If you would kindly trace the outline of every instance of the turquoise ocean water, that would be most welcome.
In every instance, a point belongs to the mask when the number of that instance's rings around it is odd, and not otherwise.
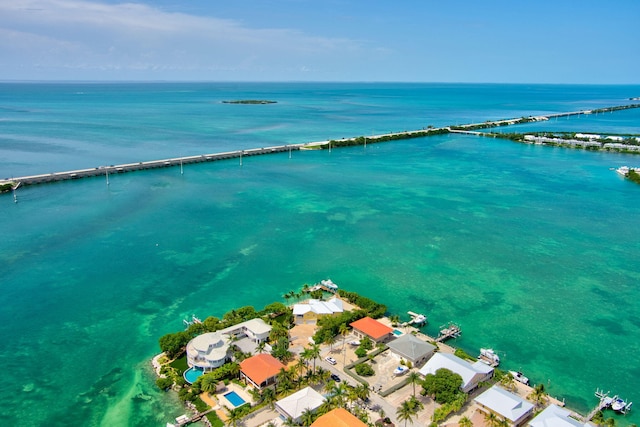
[[[449,135],[351,148],[244,158],[242,168],[236,160],[186,166],[183,175],[175,168],[110,176],[110,186],[101,178],[20,188],[17,205],[9,194],[0,197],[0,341],[0,363],[3,368],[0,415],[14,425],[161,425],[183,412],[172,395],[155,391],[149,361],[162,334],[179,330],[184,317],[218,315],[241,304],[261,307],[294,288],[329,277],[340,285],[387,303],[391,313],[424,312],[431,318],[426,332],[436,335],[439,325],[455,320],[465,334],[455,344],[475,355],[481,346],[499,350],[506,368],[519,370],[584,413],[597,402],[592,394],[597,387],[640,401],[640,383],[640,271],[640,187],[620,178],[610,167],[640,165],[640,157],[522,145],[494,139]],[[589,86],[374,84],[162,84],[0,84],[0,178],[170,157],[310,141],[622,104],[640,93],[639,86]],[[528,125],[558,130],[640,133],[640,110]],[[273,105],[231,105],[220,101],[249,98],[278,100]],[[620,424],[640,421],[632,412]]]

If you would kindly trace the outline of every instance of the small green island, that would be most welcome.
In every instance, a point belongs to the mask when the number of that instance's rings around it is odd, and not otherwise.
[[[277,103],[277,101],[267,100],[255,100],[252,99],[248,100],[226,100],[222,101],[222,103],[229,104],[243,104],[258,105],[273,104]]]
[[[312,285],[304,285],[300,291],[290,291],[281,296],[287,302],[276,301],[259,310],[251,306],[236,307],[219,318],[211,316],[202,321],[194,316],[184,321],[186,330],[164,335],[158,340],[162,352],[153,358],[159,389],[174,391],[190,410],[166,425],[181,427],[200,420],[210,427],[245,425],[269,427],[278,425],[314,427],[345,425],[356,427],[378,426],[391,427],[419,420],[426,426],[436,427],[447,421],[471,427],[473,418],[495,425],[521,425],[525,422],[551,419],[549,426],[571,417],[587,425],[616,425],[613,418],[605,419],[603,411],[608,408],[624,414],[632,405],[620,399],[624,406],[614,408],[608,394],[596,392],[600,402],[586,417],[564,406],[564,402],[548,395],[543,382],[534,386],[521,372],[498,370],[499,358],[491,349],[483,349],[477,358],[444,343],[446,339],[458,337],[461,331],[452,327],[441,330],[438,337],[429,337],[420,329],[428,323],[425,315],[408,311],[411,320],[402,321],[399,315],[388,313],[385,305],[353,292],[342,290],[329,279]]]

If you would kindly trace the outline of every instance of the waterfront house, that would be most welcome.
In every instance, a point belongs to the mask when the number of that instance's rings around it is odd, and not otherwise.
[[[342,300],[336,297],[334,297],[327,301],[322,301],[315,299],[311,299],[304,303],[294,304],[293,309],[294,320],[296,324],[314,324],[320,317],[327,316],[336,316],[344,312]]]
[[[468,393],[478,387],[480,383],[490,380],[493,376],[494,370],[493,368],[479,361],[472,364],[452,354],[438,352],[433,355],[419,371],[421,375],[425,376],[429,374],[435,375],[436,371],[442,368],[447,369],[461,376],[463,381],[460,388],[463,393]]]
[[[571,417],[572,413],[568,410],[560,407],[554,404],[551,404],[528,423],[528,427],[595,427],[595,425],[590,422],[583,422]]]
[[[314,412],[321,406],[325,399],[322,395],[309,386],[291,395],[280,400],[275,403],[275,408],[276,410],[284,420],[291,418],[294,423],[299,423],[303,413],[307,410]]]
[[[405,334],[400,337],[392,341],[387,344],[393,354],[403,360],[411,362],[413,366],[418,367],[423,365],[428,359],[432,357],[435,352],[436,348],[435,346],[422,340],[411,334]]]
[[[528,418],[533,414],[534,405],[517,395],[503,389],[495,385],[484,392],[474,399],[475,403],[479,406],[481,412],[486,414],[493,413],[498,419],[506,421],[509,426],[517,427],[523,425]]]
[[[202,334],[192,339],[186,346],[187,360],[187,364],[191,367],[195,367],[207,372],[212,370],[221,366],[229,360],[230,348],[230,337],[220,331]]]
[[[240,364],[240,378],[245,380],[246,383],[251,385],[260,390],[271,385],[275,384],[277,374],[286,367],[279,360],[269,354],[258,354],[243,360]]]
[[[272,327],[265,322],[260,318],[254,318],[221,330],[219,332],[239,339],[247,337],[253,341],[259,343],[267,340],[271,331]]]
[[[374,343],[383,343],[388,341],[393,335],[393,331],[391,328],[368,316],[351,323],[350,325],[353,329],[354,334],[359,338],[369,337]]]
[[[316,421],[312,423],[310,427],[367,427],[367,425],[344,408],[336,408],[317,418]]]

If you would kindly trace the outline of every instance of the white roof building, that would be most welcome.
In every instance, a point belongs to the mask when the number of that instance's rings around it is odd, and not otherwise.
[[[480,407],[483,412],[490,412],[507,421],[513,426],[520,426],[533,414],[534,405],[519,396],[509,392],[495,385],[474,399],[474,400]]]
[[[573,418],[571,418],[571,412],[554,404],[551,404],[534,418],[528,425],[530,427],[594,427],[594,424],[588,422],[584,423]]]
[[[268,339],[272,327],[265,322],[260,318],[254,318],[226,328],[219,331],[221,333],[234,336],[240,338],[246,336],[252,339],[253,341],[258,342],[264,341]]]
[[[331,315],[341,313],[344,311],[342,299],[335,297],[327,301],[323,301],[315,299],[311,299],[304,303],[293,304],[293,314],[297,323],[304,318],[311,316],[315,318],[325,315]]]
[[[229,336],[217,330],[216,332],[206,333],[200,335],[192,339],[186,346],[187,358],[187,362],[190,367],[196,367],[208,371],[220,367],[227,361],[228,357],[230,342]]]
[[[299,422],[302,414],[307,410],[314,412],[321,406],[325,399],[322,395],[310,387],[307,387],[295,393],[276,402],[275,407],[276,411],[282,415],[285,419],[290,418],[295,422]]]
[[[463,381],[460,388],[465,394],[476,388],[480,382],[487,381],[493,377],[493,368],[479,361],[472,364],[452,354],[438,352],[432,357],[427,362],[418,372],[424,376],[430,374],[434,375],[438,369],[445,368],[461,376]]]

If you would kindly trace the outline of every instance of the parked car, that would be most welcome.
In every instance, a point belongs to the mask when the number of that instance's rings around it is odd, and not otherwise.
[[[326,361],[332,365],[336,365],[337,361],[336,363],[336,360],[332,357],[329,356],[325,358]]]
[[[331,374],[330,378],[335,382],[337,383],[342,381],[341,380],[339,376],[335,374]]]

